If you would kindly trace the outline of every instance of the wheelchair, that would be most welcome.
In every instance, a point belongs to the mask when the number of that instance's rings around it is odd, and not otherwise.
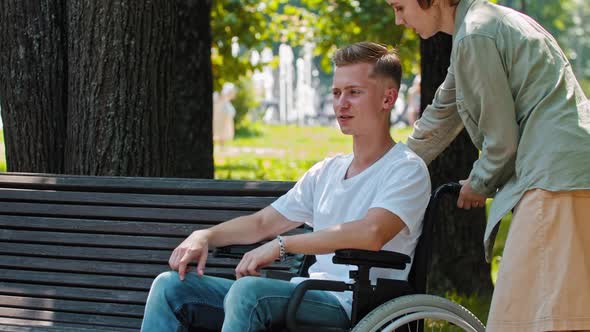
[[[432,194],[424,217],[422,234],[418,242],[408,280],[378,279],[376,285],[372,285],[369,276],[370,269],[376,267],[382,268],[403,269],[410,263],[410,257],[400,253],[384,251],[377,252],[353,249],[345,249],[336,251],[332,261],[336,264],[356,265],[359,269],[350,272],[350,278],[355,282],[349,283],[336,281],[308,279],[299,284],[289,302],[286,319],[287,332],[341,332],[350,331],[354,332],[383,331],[409,332],[418,331],[459,331],[482,332],[486,329],[478,318],[465,308],[460,305],[441,297],[426,294],[426,281],[431,253],[432,231],[438,203],[444,195],[458,196],[461,186],[457,183],[450,183],[438,187]],[[302,325],[296,318],[297,309],[307,290],[353,291],[351,326],[346,329],[331,327],[309,326]]]

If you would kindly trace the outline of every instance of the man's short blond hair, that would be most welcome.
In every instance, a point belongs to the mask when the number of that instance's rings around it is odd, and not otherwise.
[[[333,63],[337,67],[361,63],[367,63],[375,65],[372,75],[374,75],[388,79],[392,79],[396,86],[399,88],[401,82],[402,70],[400,60],[395,50],[390,50],[384,45],[372,42],[359,42],[341,48],[336,51],[332,58]]]

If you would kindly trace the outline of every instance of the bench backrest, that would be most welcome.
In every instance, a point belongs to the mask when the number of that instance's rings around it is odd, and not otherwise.
[[[31,325],[46,326],[59,323],[64,327],[101,326],[123,330],[137,330],[140,325],[145,301],[153,278],[162,271],[168,270],[167,261],[172,250],[194,230],[210,227],[231,218],[251,213],[265,207],[292,187],[292,182],[230,181],[185,179],[66,176],[2,173],[0,177],[0,324]],[[233,270],[239,261],[235,258],[210,256],[206,271],[210,275],[233,277]],[[290,261],[275,264],[269,269],[284,271],[298,269],[296,261],[302,257],[295,257]]]

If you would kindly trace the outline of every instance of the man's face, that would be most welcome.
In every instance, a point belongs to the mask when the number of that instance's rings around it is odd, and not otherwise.
[[[386,86],[384,80],[371,75],[373,68],[373,64],[363,63],[335,67],[332,90],[333,96],[333,106],[337,120],[341,130],[344,134],[355,135],[370,135],[383,126],[384,121],[388,121],[389,110],[384,107],[384,100],[386,97]]]

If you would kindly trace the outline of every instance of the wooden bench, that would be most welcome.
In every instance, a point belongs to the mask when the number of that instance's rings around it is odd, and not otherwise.
[[[137,331],[140,326],[145,302],[153,278],[161,272],[168,270],[167,261],[172,250],[192,231],[209,227],[231,218],[251,213],[265,207],[293,186],[292,182],[202,180],[186,179],[71,176],[7,173],[0,173],[0,331]],[[210,255],[206,270],[207,274],[231,278],[239,259],[225,256],[217,257]],[[302,256],[294,256],[284,263],[275,263],[269,270],[299,274],[301,270]]]

